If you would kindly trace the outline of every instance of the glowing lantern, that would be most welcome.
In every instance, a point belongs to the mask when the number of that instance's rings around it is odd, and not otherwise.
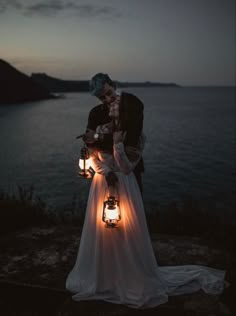
[[[110,195],[106,201],[104,201],[103,213],[102,220],[106,223],[107,227],[113,227],[117,226],[118,221],[121,219],[121,215],[119,205],[119,201],[115,199],[115,197]]]
[[[79,168],[80,168],[79,172],[79,176],[85,178],[90,178],[92,177],[92,173],[90,169],[91,165],[91,162],[89,156],[89,152],[88,148],[84,145],[84,146],[81,150],[81,155],[79,161]]]

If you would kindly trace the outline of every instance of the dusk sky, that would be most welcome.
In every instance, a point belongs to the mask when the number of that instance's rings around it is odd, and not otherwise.
[[[27,74],[34,72],[45,72],[49,75],[64,79],[89,79],[97,72],[107,72],[114,80],[127,81],[146,81],[173,82],[183,85],[235,85],[235,0],[102,0],[0,0],[0,57]]]

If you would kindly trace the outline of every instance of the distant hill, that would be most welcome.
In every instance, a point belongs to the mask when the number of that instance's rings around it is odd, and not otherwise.
[[[64,80],[52,77],[44,73],[32,73],[32,75],[28,76],[15,68],[10,64],[0,58],[0,104],[10,104],[41,100],[44,99],[55,98],[57,97],[51,93],[56,92],[89,92],[89,80]],[[174,83],[165,83],[143,82],[125,82],[115,81],[118,88],[129,87],[178,87],[178,85]]]
[[[6,104],[19,103],[39,100],[53,98],[54,96],[50,93],[48,89],[38,83],[28,76],[18,70],[5,61],[0,58],[0,104]]]
[[[39,83],[50,91],[53,92],[88,92],[89,90],[89,80],[64,80],[56,78],[51,77],[44,73],[32,73],[31,78]],[[146,81],[148,82],[124,82],[116,81],[117,86],[121,88],[124,87],[152,87],[156,86],[161,87],[179,87],[177,84],[173,83],[157,83]]]
[[[38,83],[46,88],[51,92],[85,92],[89,91],[89,81],[87,80],[80,80],[82,81],[75,80],[64,80],[52,77],[44,73],[32,73],[31,78]]]
[[[174,83],[169,83],[151,82],[147,81],[145,82],[117,82],[117,85],[120,87],[179,87],[181,86]]]

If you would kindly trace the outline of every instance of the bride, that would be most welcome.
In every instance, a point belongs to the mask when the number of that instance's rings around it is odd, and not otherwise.
[[[139,145],[134,148],[124,146],[125,132],[117,130],[119,124],[119,108],[115,105],[110,109],[110,114],[113,118],[114,124],[108,124],[98,127],[100,133],[113,133],[113,147],[112,152],[102,151],[92,153],[92,166],[95,172],[90,189],[82,234],[75,264],[66,279],[66,289],[72,293],[72,299],[76,301],[87,300],[102,300],[141,309],[154,307],[167,302],[169,296],[193,293],[201,289],[207,294],[221,294],[224,289],[225,270],[221,270],[205,266],[199,265],[159,266],[155,257],[147,225],[142,198],[136,179],[132,171],[140,159],[144,145],[145,137],[141,137]],[[114,195],[119,201],[121,218],[116,228],[110,228],[102,221],[104,202],[110,195]],[[108,186],[106,179],[109,174],[115,175],[116,185],[112,187]]]

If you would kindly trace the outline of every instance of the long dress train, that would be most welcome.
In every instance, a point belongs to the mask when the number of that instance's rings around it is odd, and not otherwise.
[[[113,155],[101,152],[93,156],[93,167],[96,172],[93,178],[90,190],[80,244],[75,264],[66,279],[66,289],[72,293],[72,299],[76,301],[85,300],[99,300],[126,305],[135,308],[148,308],[157,306],[168,301],[168,296],[192,293],[201,289],[208,294],[221,294],[224,288],[225,271],[205,266],[197,265],[159,266],[156,260],[147,226],[142,198],[134,175],[132,171],[136,164],[129,161],[122,143],[113,145]],[[104,175],[111,170],[115,172],[119,181],[119,193],[121,217],[117,228],[107,228],[102,220],[103,203],[108,194],[106,181]]]

